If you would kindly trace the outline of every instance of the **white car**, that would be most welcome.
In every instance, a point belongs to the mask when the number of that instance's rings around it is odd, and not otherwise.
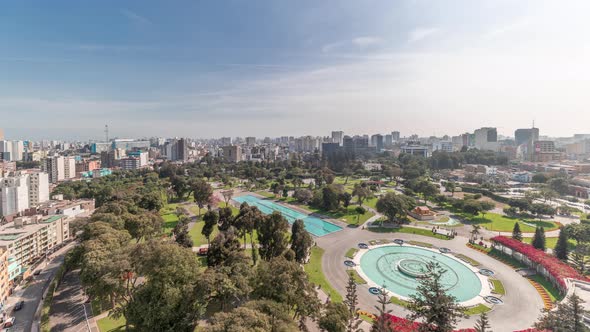
[[[15,322],[15,317],[11,317],[7,319],[6,320],[3,324],[3,328],[9,328],[13,326]]]

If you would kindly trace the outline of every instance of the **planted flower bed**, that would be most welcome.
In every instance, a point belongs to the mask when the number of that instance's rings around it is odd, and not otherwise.
[[[497,236],[491,239],[495,248],[505,253],[510,255],[518,260],[535,269],[542,274],[558,288],[564,293],[567,292],[567,288],[566,279],[569,278],[587,281],[588,279],[580,274],[572,267],[555,257],[535,248],[531,245],[523,243],[514,239],[502,236]],[[509,249],[509,253],[504,249]]]

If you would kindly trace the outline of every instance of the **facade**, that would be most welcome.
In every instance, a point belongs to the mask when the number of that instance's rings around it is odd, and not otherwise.
[[[256,137],[246,137],[245,140],[246,145],[249,146],[254,146],[256,143]]]
[[[8,161],[19,161],[23,160],[24,146],[24,141],[14,141],[0,140],[0,152],[2,155],[2,159]]]
[[[43,172],[30,172],[28,175],[28,181],[29,203],[29,207],[33,207],[41,203],[49,201],[49,177],[47,173]]]
[[[226,146],[222,148],[223,152],[223,157],[226,161],[231,162],[238,162],[242,160],[242,151],[241,146],[236,145],[232,145],[230,146]]]
[[[528,144],[530,142],[534,141],[539,140],[539,129],[537,128],[526,128],[524,129],[517,129],[515,132],[515,141],[516,145]]]
[[[383,135],[379,134],[376,134],[371,136],[371,146],[375,147],[378,150],[376,151],[380,151],[383,150],[384,146],[384,139]]]
[[[394,131],[390,134],[392,135],[392,140],[395,142],[399,142],[401,137],[400,136],[400,132],[398,131]]]
[[[61,156],[54,156],[44,159],[41,163],[41,169],[49,175],[49,179],[50,183],[56,183],[65,179],[65,158]]]
[[[334,143],[322,143],[322,155],[324,156],[328,156],[335,153],[336,152],[340,149],[340,144],[336,142],[332,142]]]
[[[188,160],[188,146],[186,141],[183,137],[182,139],[175,139],[166,143],[163,147],[163,153],[167,160],[174,161],[183,161],[183,162]]]
[[[228,146],[232,144],[232,140],[231,137],[222,137],[220,141],[221,141],[221,145],[224,146]]]
[[[537,141],[533,142],[533,162],[547,162],[556,160],[560,160],[561,153],[555,149],[555,142],[546,140],[544,141]]]
[[[4,249],[0,249],[0,309],[4,309],[7,300],[10,293],[10,282],[8,270],[8,251]]]
[[[497,128],[486,127],[478,129],[474,132],[474,145],[476,149],[483,150],[488,150],[497,151],[499,147],[497,133]]]
[[[17,175],[19,176],[6,177],[0,179],[0,216],[5,216],[14,215],[24,211],[29,208],[29,203],[28,176],[26,175]]]
[[[401,152],[407,154],[415,155],[417,156],[421,156],[425,158],[429,157],[430,153],[429,148],[426,146],[414,144],[410,144],[401,147]]]
[[[440,141],[433,144],[433,151],[441,151],[450,153],[454,151],[454,146],[453,142],[449,141]]]
[[[64,179],[72,179],[76,177],[76,159],[73,157],[64,157]]]
[[[332,142],[334,143],[338,143],[340,147],[343,143],[343,139],[344,135],[343,131],[332,131],[331,134]]]
[[[0,247],[8,252],[8,257],[14,259],[8,263],[14,267],[8,270],[12,270],[12,279],[23,271],[35,262],[44,257],[51,250],[69,239],[69,222],[66,216],[55,215],[45,218],[37,215],[32,217],[22,217],[16,218],[13,222],[0,226]]]
[[[116,139],[112,141],[111,148],[114,149],[130,150],[137,149],[142,149],[146,150],[149,149],[150,145],[150,141],[148,140],[144,140],[124,139]]]

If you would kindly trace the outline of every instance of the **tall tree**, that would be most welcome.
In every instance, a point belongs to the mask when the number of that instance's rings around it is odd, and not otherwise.
[[[346,332],[362,332],[362,329],[359,327],[362,322],[357,311],[358,300],[357,287],[356,283],[354,279],[350,273],[348,283],[346,288],[347,292],[345,298],[343,302],[346,306],[348,310],[349,315],[346,324]]]
[[[483,312],[478,319],[474,327],[475,332],[491,332],[491,327],[489,323],[488,317],[486,312]]]
[[[570,255],[571,260],[574,267],[579,273],[583,274],[587,274],[588,270],[588,263],[590,252],[590,245],[586,243],[578,243],[577,245]]]
[[[382,288],[378,296],[378,305],[374,306],[378,313],[377,319],[373,321],[371,332],[395,332],[394,328],[389,317],[392,311],[392,310],[387,308],[390,303],[389,298],[384,288]]]
[[[242,250],[240,243],[235,233],[233,227],[227,231],[219,233],[211,243],[208,250],[207,255],[207,263],[210,267],[224,264],[227,260],[235,256],[235,254],[241,252]]]
[[[520,226],[518,222],[515,222],[512,233],[512,238],[514,239],[522,242],[523,237],[522,232],[520,228]]]
[[[201,214],[201,209],[205,207],[210,200],[213,194],[213,190],[211,186],[205,181],[201,179],[196,179],[191,187],[193,192],[194,200],[198,206],[199,212],[199,217]]]
[[[192,248],[193,244],[193,241],[189,234],[188,225],[188,218],[184,215],[179,216],[179,220],[175,226],[173,231],[175,238],[176,243],[184,247],[188,248]]]
[[[541,227],[537,226],[532,240],[532,246],[537,249],[539,249],[545,251],[546,249],[546,243],[544,231],[543,227]]]
[[[410,210],[415,207],[415,202],[412,198],[405,195],[400,195],[393,192],[388,192],[379,199],[376,204],[377,211],[387,216],[389,221],[399,223],[401,223],[405,218]]]
[[[564,227],[561,227],[556,245],[554,249],[554,253],[556,257],[562,260],[567,261],[568,257],[568,240],[567,235],[563,228]]]
[[[359,206],[362,206],[364,200],[370,198],[372,195],[370,188],[364,183],[362,184],[355,184],[354,187],[352,195],[357,197],[357,202]]]
[[[442,283],[443,274],[447,272],[436,262],[428,262],[426,268],[426,277],[421,279],[417,288],[417,293],[410,296],[410,301],[407,308],[411,312],[407,318],[413,321],[419,320],[423,323],[420,328],[420,331],[445,332],[452,332],[459,318],[465,317],[464,308],[458,305],[455,297],[446,293],[445,287]]]
[[[360,220],[360,216],[365,214],[366,213],[366,209],[365,208],[361,206],[357,206],[355,209],[355,213],[357,214],[357,220],[356,222],[358,226]]]
[[[589,314],[583,307],[584,301],[574,293],[567,300],[560,302],[555,310],[547,311],[545,313],[535,325],[535,328],[539,330],[545,330],[559,332],[585,332],[590,331],[584,324],[584,315]]]
[[[209,246],[210,241],[210,237],[212,233],[217,225],[219,217],[216,211],[207,211],[203,217],[204,224],[201,233],[207,238],[207,242]]]
[[[321,315],[318,324],[322,331],[331,332],[346,332],[346,324],[349,314],[346,306],[342,303],[331,302],[326,305],[324,310]]]
[[[296,261],[302,264],[307,260],[311,247],[313,244],[313,239],[307,231],[302,220],[298,219],[293,223],[291,230],[291,248],[294,252]]]
[[[269,260],[274,257],[282,255],[287,248],[288,243],[287,238],[287,233],[289,226],[288,221],[278,212],[276,211],[271,214],[264,217],[259,224],[257,229],[258,233],[258,238],[260,247],[259,251],[261,257],[265,260]]]

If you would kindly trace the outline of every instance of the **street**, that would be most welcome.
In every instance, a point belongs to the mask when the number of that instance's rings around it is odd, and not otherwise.
[[[7,317],[15,316],[15,323],[10,331],[20,332],[24,331],[28,332],[32,330],[33,323],[36,311],[40,303],[45,287],[48,287],[51,280],[64,260],[65,253],[73,247],[75,243],[70,243],[56,252],[50,262],[42,262],[37,269],[41,269],[42,272],[38,275],[33,277],[33,279],[26,288],[16,290],[13,295],[8,298],[7,305]],[[18,311],[13,311],[14,305],[20,301],[24,301],[24,305],[22,309]]]

